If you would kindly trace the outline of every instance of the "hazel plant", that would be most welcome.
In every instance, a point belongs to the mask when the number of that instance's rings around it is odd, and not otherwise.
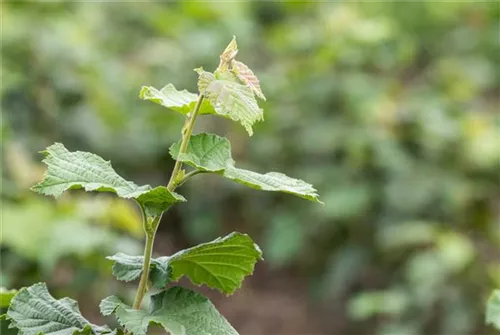
[[[122,328],[115,329],[94,325],[81,315],[76,301],[66,298],[57,300],[50,295],[44,282],[22,289],[12,297],[6,316],[11,326],[19,329],[20,334],[27,335],[49,334],[58,335],[87,334],[126,334],[145,335],[150,323],[157,323],[173,335],[233,335],[238,333],[205,296],[197,292],[171,284],[186,275],[195,285],[205,285],[229,295],[240,287],[245,276],[252,274],[257,261],[262,258],[262,252],[248,235],[234,232],[224,237],[180,251],[170,256],[152,258],[153,244],[163,213],[176,203],[186,202],[185,198],[175,190],[197,174],[212,173],[258,190],[286,192],[319,203],[317,192],[312,185],[277,172],[262,174],[237,168],[231,156],[231,146],[227,138],[205,133],[193,135],[194,124],[200,115],[217,115],[240,123],[251,137],[253,123],[263,120],[263,111],[257,104],[257,98],[265,100],[257,78],[247,66],[234,59],[238,52],[235,38],[220,55],[220,64],[212,74],[198,67],[198,94],[177,90],[171,83],[159,90],[149,86],[141,87],[140,98],[154,102],[183,115],[185,119],[180,141],[171,146],[170,152],[175,164],[167,186],[139,186],[117,174],[109,162],[92,153],[68,150],[62,143],[55,143],[42,152],[47,156],[43,161],[48,167],[42,181],[32,187],[33,192],[56,197],[71,189],[83,189],[87,191],[111,192],[122,198],[133,199],[141,210],[145,235],[145,247],[143,256],[133,256],[120,253],[107,258],[114,262],[112,272],[117,279],[126,282],[139,279],[136,296],[131,306],[114,296],[106,297],[100,304],[100,311],[105,316],[114,315]],[[145,295],[153,289],[148,310],[141,308]],[[189,172],[183,166],[190,166]]]

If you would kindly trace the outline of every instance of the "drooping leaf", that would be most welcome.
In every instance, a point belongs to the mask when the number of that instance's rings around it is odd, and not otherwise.
[[[233,60],[231,64],[233,73],[246,85],[250,88],[255,95],[263,100],[267,100],[266,99],[261,89],[259,80],[253,72],[248,66],[241,62]]]
[[[32,190],[38,193],[58,197],[66,190],[83,188],[87,191],[93,191],[112,192],[123,198],[134,198],[145,206],[153,215],[166,210],[173,204],[177,202],[186,201],[181,195],[171,192],[165,187],[162,186],[154,188],[148,185],[139,186],[132,182],[126,180],[116,173],[109,162],[94,154],[80,151],[70,152],[60,143],[56,143],[48,147],[43,153],[47,155],[43,161],[48,167],[47,171],[42,181],[32,187]]]
[[[252,273],[256,262],[261,258],[262,252],[248,235],[234,232],[227,236],[180,251],[169,257],[152,258],[150,272],[150,278],[154,286],[158,288],[164,287],[171,280],[175,281],[186,275],[194,284],[200,285],[204,284],[227,294],[231,294],[240,287],[244,277]],[[143,256],[129,256],[121,253],[107,258],[115,261],[113,272],[118,279],[127,281],[137,279],[142,273]]]
[[[311,185],[301,180],[289,177],[279,172],[270,172],[265,174],[261,174],[243,169],[239,169],[234,166],[234,162],[231,157],[231,148],[229,140],[226,138],[211,134],[202,133],[191,137],[186,153],[178,157],[179,147],[179,143],[172,145],[170,149],[170,153],[174,159],[178,158],[181,161],[199,170],[217,172],[223,176],[236,182],[250,187],[256,189],[266,191],[275,191],[288,193],[313,201],[320,203],[316,189]]]
[[[199,75],[198,86],[201,94],[205,96],[213,107],[217,114],[224,117],[240,123],[246,129],[250,136],[253,134],[252,126],[255,122],[263,120],[263,110],[259,107],[251,89],[245,85],[240,83],[237,77],[233,74],[229,72],[222,72],[216,76],[211,73],[207,72],[200,68],[196,70]]]
[[[48,291],[45,283],[38,283],[26,288],[21,289],[13,299],[7,313],[7,317],[11,322],[11,326],[19,329],[21,335],[37,335],[41,333],[48,335],[71,335],[76,332],[79,333],[87,333],[90,328],[94,334],[100,334],[110,332],[109,328],[93,325],[80,314],[77,301],[67,298],[57,300],[52,297]]]
[[[9,306],[11,302],[11,301],[17,293],[18,291],[14,289],[10,290],[5,289],[7,288],[1,287],[0,288],[0,308],[5,308]]]
[[[139,97],[144,100],[148,100],[168,108],[186,115],[193,110],[198,99],[198,95],[187,91],[185,89],[181,91],[177,90],[173,84],[169,84],[159,90],[151,86],[142,86]],[[200,108],[198,114],[214,114],[214,110],[208,102],[203,102]]]
[[[500,290],[494,290],[490,297],[489,298],[487,303],[486,316],[486,324],[490,324],[499,330],[500,330]]]
[[[204,296],[199,293],[180,287],[173,287],[151,297],[151,311],[133,309],[114,298],[109,300],[109,307],[106,311],[113,310],[120,324],[135,335],[145,335],[150,323],[156,323],[162,325],[167,332],[173,335],[239,335],[236,331],[220,313],[215,308],[211,302]]]
[[[143,256],[132,256],[121,253],[117,253],[116,255],[110,256],[106,258],[115,262],[112,269],[113,270],[113,274],[118,280],[127,281],[131,281],[139,278],[142,272],[143,260]],[[169,269],[168,257],[160,257],[151,260],[150,273],[150,278],[152,281],[154,287],[158,288],[162,288],[166,286],[170,279],[170,275],[171,269]]]

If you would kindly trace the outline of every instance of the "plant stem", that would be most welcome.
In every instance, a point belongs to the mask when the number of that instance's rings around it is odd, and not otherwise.
[[[187,117],[186,122],[182,130],[182,139],[179,151],[179,155],[185,153],[187,149],[189,142],[200,107],[203,100],[203,95],[200,95],[195,106],[193,111],[191,115]],[[169,181],[167,187],[171,192],[178,186],[176,182],[176,178],[182,166],[182,162],[177,159]]]
[[[144,259],[142,272],[138,288],[133,306],[134,309],[139,309],[147,289],[147,285],[149,274],[152,252],[154,240],[156,232],[156,229],[151,229],[154,227],[147,227],[146,234],[146,240],[144,252]],[[161,219],[161,215],[154,218],[153,223],[157,220]]]
[[[155,216],[151,221],[151,226],[143,206],[141,206],[143,217],[143,226],[146,237],[144,253],[144,259],[141,277],[133,306],[134,309],[139,309],[145,294],[146,294],[153,246],[157,228],[160,222],[162,215]],[[187,149],[197,116],[203,100],[203,95],[200,95],[192,112],[187,118],[182,130],[182,139],[179,154],[185,153]],[[196,174],[193,172],[188,173],[180,182],[176,180],[177,175],[182,167],[182,163],[177,159],[167,187],[171,192],[175,190],[176,187],[183,183]]]

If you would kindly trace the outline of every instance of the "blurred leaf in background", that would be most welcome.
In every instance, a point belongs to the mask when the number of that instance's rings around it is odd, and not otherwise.
[[[65,279],[92,288],[100,299],[117,289],[80,268],[82,264],[109,274],[109,264],[97,259],[112,249],[134,255],[141,232],[133,204],[94,195],[43,201],[26,190],[40,175],[37,152],[58,140],[75,149],[94,152],[113,161],[115,169],[142,184],[164,184],[172,165],[167,149],[177,138],[182,116],[138,99],[139,90],[145,83],[159,88],[172,81],[176,88],[196,92],[196,74],[190,70],[202,66],[210,72],[218,65],[209,60],[236,34],[245,60],[258,76],[267,99],[263,106],[266,122],[255,124],[253,140],[249,142],[243,128],[219,118],[202,116],[198,130],[229,134],[234,160],[246,168],[261,167],[263,171],[278,170],[316,185],[326,206],[315,207],[275,193],[256,197],[253,190],[212,178],[195,179],[180,191],[191,201],[166,214],[156,245],[163,255],[235,230],[251,233],[266,252],[266,260],[240,294],[222,311],[241,333],[396,334],[486,334],[489,330],[484,324],[484,301],[500,281],[500,68],[500,8],[496,2],[190,2],[110,3],[106,2],[2,3],[2,229],[2,286],[15,288],[53,274],[53,287]],[[82,236],[68,245],[60,243],[60,236]],[[98,297],[87,297],[82,306],[93,306]],[[41,256],[37,245],[48,251]]]

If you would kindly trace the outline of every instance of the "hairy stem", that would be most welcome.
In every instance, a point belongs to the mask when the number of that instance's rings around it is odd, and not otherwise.
[[[158,225],[161,219],[162,215],[155,216],[150,222],[148,219],[143,206],[141,206],[143,217],[143,225],[146,237],[144,253],[144,259],[141,277],[133,306],[134,309],[139,309],[145,294],[146,295],[151,259],[154,241]],[[179,154],[185,153],[187,149],[188,145],[201,104],[203,100],[203,95],[200,95],[192,112],[187,118],[182,130],[182,139]],[[197,173],[192,172],[188,173],[181,181],[177,181],[177,176],[182,166],[182,162],[177,159],[167,187],[170,191],[174,191],[176,187],[184,183],[188,179]]]

